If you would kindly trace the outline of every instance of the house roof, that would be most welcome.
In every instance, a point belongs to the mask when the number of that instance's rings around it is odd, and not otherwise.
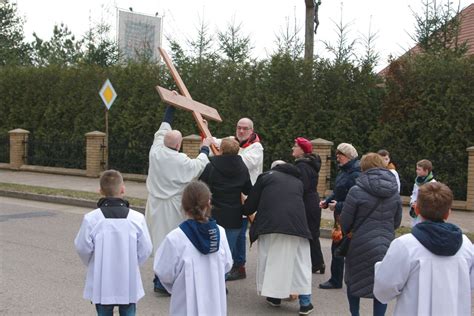
[[[474,3],[473,3],[459,12],[460,19],[460,27],[458,37],[458,43],[462,43],[466,42],[468,46],[467,55],[474,55]],[[419,45],[416,45],[399,58],[400,58],[406,55],[420,52],[420,48]],[[390,64],[383,69],[377,75],[384,77],[387,73],[389,69]]]

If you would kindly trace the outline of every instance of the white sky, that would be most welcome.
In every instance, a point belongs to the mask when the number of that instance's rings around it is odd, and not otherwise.
[[[196,39],[196,30],[202,20],[206,23],[211,34],[218,30],[224,31],[227,25],[235,20],[236,24],[241,23],[243,34],[251,37],[254,57],[265,57],[276,48],[275,39],[289,19],[291,25],[296,21],[300,28],[300,39],[304,42],[304,29],[305,9],[304,0],[134,0],[12,0],[17,3],[19,14],[26,19],[24,29],[27,40],[31,42],[33,32],[37,33],[40,38],[47,39],[51,37],[54,24],[64,23],[76,36],[82,36],[92,23],[103,20],[111,25],[115,37],[116,7],[126,9],[133,6],[133,11],[153,15],[157,12],[164,17],[164,35],[176,38],[182,45],[187,40]],[[322,0],[319,12],[320,24],[315,39],[315,52],[326,57],[331,57],[322,41],[336,44],[337,36],[335,23],[339,23],[341,16],[341,5],[343,24],[348,24],[349,35],[350,39],[367,37],[370,25],[373,33],[378,32],[374,47],[380,55],[378,69],[383,69],[389,55],[399,56],[413,45],[410,35],[414,34],[415,22],[412,11],[420,13],[422,9],[422,0],[350,0],[338,1]],[[460,0],[461,9],[474,2],[471,0]],[[163,37],[165,49],[169,47],[167,41]],[[360,43],[359,48],[360,55],[364,51]],[[452,0],[457,6],[458,0]]]

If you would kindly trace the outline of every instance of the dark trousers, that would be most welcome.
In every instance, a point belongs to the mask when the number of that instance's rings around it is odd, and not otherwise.
[[[96,304],[96,309],[98,316],[112,316],[113,314],[114,307],[117,306],[119,307],[119,315],[122,316],[134,316],[136,313],[136,306],[135,302],[130,304],[124,305],[110,305]]]
[[[347,295],[349,303],[350,312],[352,316],[359,316],[360,304],[360,298],[355,296],[351,296],[348,292]],[[387,308],[387,304],[383,304],[374,297],[373,300],[373,315],[376,316],[384,316]]]
[[[332,260],[331,263],[331,277],[329,280],[334,286],[338,287],[342,287],[344,268],[344,257],[335,257],[334,254],[335,248],[336,250],[337,243],[332,242],[331,247]]]
[[[313,267],[321,267],[324,262],[323,253],[322,255],[320,240],[319,241],[320,233],[321,210],[318,206],[318,208],[311,211],[306,211],[306,216],[308,224],[309,229],[312,236],[312,240],[310,242],[311,261]]]

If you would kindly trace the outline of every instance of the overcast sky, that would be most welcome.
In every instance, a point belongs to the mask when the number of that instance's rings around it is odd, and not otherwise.
[[[54,24],[65,23],[76,36],[82,36],[90,25],[102,20],[111,25],[115,37],[116,8],[127,9],[132,6],[134,12],[164,16],[164,35],[171,37],[184,44],[188,40],[195,38],[200,21],[204,21],[208,26],[210,33],[214,34],[216,30],[225,30],[226,26],[234,20],[236,24],[242,24],[243,34],[250,36],[254,48],[252,52],[254,57],[265,57],[276,48],[275,40],[289,20],[292,26],[295,21],[300,28],[300,38],[304,42],[304,27],[305,9],[304,0],[153,0],[12,0],[17,3],[19,14],[26,19],[24,29],[27,40],[33,40],[32,33],[36,32],[41,39],[50,39]],[[388,55],[398,56],[415,44],[409,36],[414,34],[415,22],[412,11],[422,12],[422,0],[354,0],[336,1],[322,0],[319,12],[320,25],[315,40],[315,52],[326,57],[332,56],[325,50],[323,41],[336,44],[337,36],[335,23],[339,23],[342,17],[343,24],[348,24],[349,39],[359,39],[369,34],[369,26],[376,33],[375,48],[381,57],[377,69],[382,69],[387,63]],[[471,4],[473,0],[460,0],[461,9]],[[168,48],[168,43],[164,39],[164,47]],[[362,54],[362,43],[358,51]],[[454,0],[456,7],[458,2]]]

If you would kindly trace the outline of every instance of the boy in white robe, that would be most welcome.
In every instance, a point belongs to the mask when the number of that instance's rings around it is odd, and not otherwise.
[[[151,254],[152,245],[144,216],[140,213],[130,209],[127,201],[123,200],[125,187],[120,172],[113,170],[108,170],[103,173],[100,179],[100,193],[106,197],[99,199],[98,208],[86,214],[75,240],[75,248],[82,261],[87,267],[87,273],[84,294],[84,298],[95,304],[98,315],[113,315],[114,306],[119,305],[120,315],[135,315],[136,303],[144,296],[144,292],[139,268]]]
[[[471,315],[471,292],[474,288],[474,248],[472,244],[456,225],[444,222],[449,215],[453,199],[453,194],[447,186],[438,182],[431,182],[420,186],[415,210],[421,219],[420,223],[413,227],[411,234],[407,234],[396,239],[392,242],[382,262],[376,262],[375,269],[374,296],[382,303],[386,303],[395,298],[397,299],[394,315]]]
[[[170,315],[204,315],[214,316],[227,314],[225,275],[232,267],[232,255],[226,237],[225,230],[210,218],[210,191],[202,181],[192,181],[183,192],[182,205],[189,219],[180,224],[179,227],[170,232],[157,250],[154,261],[154,271],[167,291],[171,293]]]

